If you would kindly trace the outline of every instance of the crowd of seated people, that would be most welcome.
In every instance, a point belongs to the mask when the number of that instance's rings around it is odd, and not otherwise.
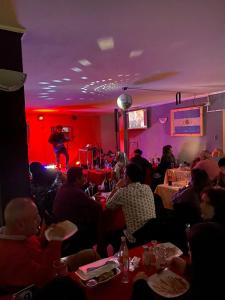
[[[206,261],[210,259],[217,264],[217,258],[213,260],[212,254],[216,251],[211,244],[200,260],[199,256],[211,239],[212,243],[220,245],[218,256],[222,253],[225,242],[224,227],[225,202],[224,191],[220,187],[225,187],[225,158],[214,159],[207,151],[202,152],[199,159],[191,171],[191,183],[174,195],[172,216],[170,220],[159,218],[156,214],[155,200],[150,186],[143,183],[147,168],[151,169],[151,165],[142,156],[142,151],[138,149],[129,164],[125,157],[118,154],[116,166],[114,172],[117,183],[113,189],[106,203],[106,210],[113,210],[119,207],[122,209],[125,219],[125,228],[114,232],[108,236],[104,232],[104,224],[102,224],[102,209],[101,204],[87,196],[83,189],[84,180],[82,168],[73,167],[68,170],[66,181],[57,185],[52,211],[55,221],[70,220],[78,226],[78,232],[65,242],[52,241],[48,242],[36,237],[36,232],[40,219],[34,203],[31,199],[16,199],[8,205],[5,212],[6,228],[1,229],[0,242],[0,248],[5,247],[5,243],[9,243],[19,253],[17,257],[12,249],[3,255],[0,261],[0,268],[4,269],[9,256],[15,255],[12,265],[17,266],[17,272],[23,268],[23,275],[14,276],[10,275],[15,271],[9,268],[0,277],[0,286],[6,288],[23,287],[32,283],[42,288],[50,283],[54,285],[54,278],[52,274],[52,261],[60,256],[71,255],[83,249],[92,248],[96,244],[102,257],[107,255],[105,249],[108,243],[112,244],[115,252],[119,249],[121,235],[125,235],[130,248],[140,245],[153,239],[162,240],[162,235],[160,231],[165,230],[164,240],[173,242],[183,250],[187,250],[187,243],[185,227],[187,223],[191,225],[191,229],[189,237],[190,250],[192,255],[192,283],[191,294],[193,298],[186,299],[198,299],[196,295],[203,290],[203,282],[209,280],[202,273],[201,268],[207,274],[208,270],[217,271],[213,263],[206,266]],[[41,164],[32,164],[30,168],[32,175],[31,190],[40,213],[43,212],[44,195],[54,185],[56,177],[49,177]],[[176,162],[170,145],[165,145],[159,169],[163,177],[167,169],[174,167]],[[17,209],[19,214],[26,213],[32,216],[32,220],[26,219],[33,231],[29,233],[23,232],[25,226],[23,222],[18,222],[17,215]],[[42,268],[31,261],[37,253],[43,253],[43,258],[38,257],[37,261],[45,261],[45,255],[51,255],[51,261]],[[10,211],[14,211],[13,216],[16,220],[15,231],[10,231]],[[133,299],[137,299],[136,287],[143,284],[143,281],[134,285]],[[35,275],[27,276],[36,267],[41,269]],[[155,227],[154,220],[159,220],[164,226]],[[19,207],[24,207],[22,212],[14,203],[20,203]],[[149,298],[149,288],[144,288]],[[183,263],[180,261],[175,261],[174,265]],[[98,255],[94,255],[91,259],[97,259]],[[34,252],[34,255],[25,255],[30,252]],[[213,282],[212,286],[216,287],[217,283]],[[12,282],[17,278],[20,282]],[[22,266],[27,263],[27,269]],[[20,258],[20,265],[16,258]],[[43,193],[38,193],[39,189]],[[25,209],[28,204],[28,210]]]
[[[188,300],[211,299],[223,300],[225,296],[224,289],[224,279],[221,273],[225,266],[225,192],[223,188],[207,188],[202,194],[201,199],[201,215],[204,221],[192,226],[188,235],[189,246],[191,260],[190,265],[181,258],[175,258],[170,261],[168,266],[180,273],[189,277],[191,285],[190,291],[181,298]],[[137,275],[133,287],[132,300],[136,300],[140,299],[145,300],[158,299],[147,283],[147,276],[143,273]]]

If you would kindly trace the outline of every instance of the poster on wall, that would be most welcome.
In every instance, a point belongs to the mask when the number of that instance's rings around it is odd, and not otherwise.
[[[176,109],[171,110],[171,136],[203,136],[203,107],[201,106],[194,106],[196,107],[192,107]]]

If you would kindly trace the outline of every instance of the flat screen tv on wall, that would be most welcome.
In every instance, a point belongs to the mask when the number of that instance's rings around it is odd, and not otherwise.
[[[144,129],[148,128],[148,113],[147,109],[140,109],[136,110],[130,111],[128,113],[128,129]]]

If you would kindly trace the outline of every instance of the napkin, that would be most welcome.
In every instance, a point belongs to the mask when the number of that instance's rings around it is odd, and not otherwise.
[[[92,278],[97,277],[118,267],[119,265],[117,261],[112,259],[107,258],[105,259],[99,260],[90,264],[83,266],[78,269],[76,273],[82,280],[88,280]]]

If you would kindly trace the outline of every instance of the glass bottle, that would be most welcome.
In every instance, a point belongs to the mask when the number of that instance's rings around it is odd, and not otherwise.
[[[146,266],[149,266],[150,264],[150,254],[149,247],[145,245],[143,247],[144,251],[142,257],[143,264]]]
[[[121,238],[121,243],[119,253],[119,257],[120,267],[122,275],[121,280],[122,283],[128,283],[129,281],[129,253],[128,248],[126,242],[126,238],[127,237],[123,236]]]
[[[110,183],[106,172],[104,182],[104,192],[110,192]]]

